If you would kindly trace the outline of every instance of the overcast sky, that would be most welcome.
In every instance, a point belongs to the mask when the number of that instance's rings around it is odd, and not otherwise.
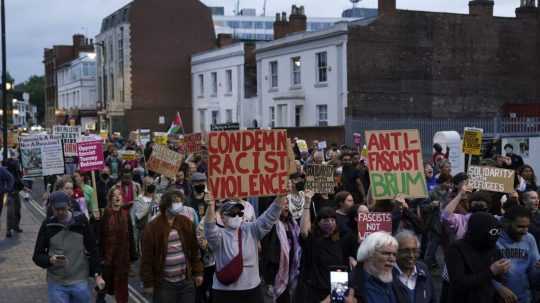
[[[131,1],[129,0],[6,0],[8,70],[18,83],[24,81],[31,75],[35,74],[40,75],[44,74],[43,59],[43,48],[57,44],[70,44],[73,33],[82,33],[93,38],[98,33],[101,21],[106,16]],[[289,11],[292,4],[305,5],[307,16],[331,17],[340,16],[342,10],[351,7],[349,0],[267,0],[267,15],[273,15],[279,11]],[[399,9],[436,11],[462,13],[468,13],[468,0],[396,0]],[[515,16],[514,10],[519,4],[520,0],[495,0],[495,14],[499,16]],[[202,0],[208,6],[226,6],[227,13],[231,14],[237,0]],[[262,13],[263,0],[240,0],[240,8],[256,8],[258,14]],[[359,5],[363,7],[375,8],[378,0],[362,0]]]

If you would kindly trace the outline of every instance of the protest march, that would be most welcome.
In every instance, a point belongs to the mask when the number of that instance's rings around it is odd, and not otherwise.
[[[208,133],[156,132],[147,129],[131,131],[126,139],[120,134],[82,132],[80,127],[57,125],[49,132],[19,134],[17,151],[8,159],[20,164],[20,171],[6,171],[7,178],[31,178],[36,182],[44,182],[47,190],[41,202],[48,215],[37,237],[33,261],[61,283],[90,276],[95,286],[95,302],[106,302],[111,295],[118,302],[128,302],[128,287],[138,287],[146,299],[156,302],[231,302],[238,299],[254,302],[455,302],[461,298],[492,298],[486,302],[536,302],[538,289],[540,224],[538,189],[534,166],[517,154],[504,151],[486,157],[482,130],[470,127],[456,133],[458,142],[446,142],[437,134],[432,142],[421,142],[418,129],[372,130],[354,134],[354,148],[338,142],[308,140],[291,136],[282,129],[239,129],[233,125],[223,125]],[[75,258],[77,241],[70,245],[54,242],[54,235],[61,233],[76,240],[79,228],[84,235],[85,258]],[[433,153],[425,154],[425,143],[433,146]],[[70,261],[72,272],[59,272]],[[10,226],[7,232],[21,230],[16,226]],[[24,183],[24,191],[31,190],[31,184]],[[475,289],[476,297],[469,294],[469,289]]]

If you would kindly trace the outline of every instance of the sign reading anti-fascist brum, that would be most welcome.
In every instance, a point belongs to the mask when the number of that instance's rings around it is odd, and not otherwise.
[[[412,198],[422,198],[427,197],[427,191],[423,168],[421,145],[418,130],[384,130],[380,131],[366,131],[365,136],[368,147],[367,155],[372,192],[373,197],[377,200],[384,199],[392,199],[399,194]]]
[[[327,194],[328,193],[335,193],[335,181],[334,174],[335,170],[334,166],[326,165],[309,165],[305,167],[306,182],[305,187],[307,190],[311,190],[315,193]]]
[[[374,233],[380,231],[384,231],[392,234],[392,220],[391,213],[374,213],[362,213],[358,214],[358,224],[359,240],[364,240],[369,234]]]
[[[288,170],[287,135],[285,130],[247,130],[245,131],[232,131],[212,132],[208,134],[208,146],[209,160],[208,164],[209,188],[215,199],[247,197],[268,196],[287,194]]]
[[[469,178],[467,184],[475,189],[487,191],[506,193],[510,193],[514,191],[514,185],[515,171],[511,170],[498,168],[485,166],[469,166],[467,173]]]
[[[147,168],[150,170],[163,175],[170,178],[175,178],[178,171],[182,163],[183,159],[183,155],[174,151],[163,145],[159,145],[155,144],[153,148],[151,155],[147,163]]]

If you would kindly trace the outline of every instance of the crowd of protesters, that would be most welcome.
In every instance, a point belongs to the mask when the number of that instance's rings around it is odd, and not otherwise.
[[[540,285],[538,244],[540,239],[540,219],[538,191],[534,169],[511,151],[512,146],[505,146],[505,154],[482,160],[480,164],[516,170],[515,192],[508,194],[472,190],[467,184],[467,173],[452,171],[448,157],[449,151],[436,144],[433,156],[424,166],[429,198],[376,200],[371,199],[368,166],[360,151],[354,148],[333,145],[321,150],[317,141],[305,152],[301,152],[294,138],[293,147],[296,158],[296,173],[290,175],[287,195],[274,197],[214,200],[208,190],[207,153],[187,155],[175,178],[161,176],[145,168],[154,143],[138,146],[135,142],[114,138],[107,141],[105,151],[106,167],[96,176],[96,189],[91,186],[91,176],[75,171],[71,174],[47,179],[51,193],[44,197],[48,217],[41,226],[34,253],[34,262],[47,270],[49,302],[90,302],[91,294],[88,277],[95,279],[98,302],[105,302],[108,295],[113,295],[118,303],[128,302],[128,277],[138,276],[148,297],[155,302],[239,302],[244,303],[281,302],[360,302],[364,303],[501,302],[538,302],[536,291]],[[333,165],[337,176],[334,194],[317,194],[305,189],[304,167],[311,164]],[[358,231],[358,213],[383,212],[392,214],[392,233],[375,232],[360,241]],[[331,288],[330,272],[348,272],[348,290],[341,294]],[[123,161],[120,155],[122,150],[136,150],[141,160]],[[1,191],[5,191],[4,172],[0,169]]]

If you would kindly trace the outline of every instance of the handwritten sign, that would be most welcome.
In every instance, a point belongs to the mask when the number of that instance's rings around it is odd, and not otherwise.
[[[300,153],[307,153],[308,151],[308,146],[305,140],[297,140],[296,143],[299,149]]]
[[[163,132],[154,132],[154,140],[156,144],[161,145],[167,145],[168,141],[168,134]]]
[[[393,199],[396,195],[401,194],[406,197],[417,198],[422,198],[427,197],[427,191],[423,168],[421,145],[418,130],[386,130],[382,131],[366,131],[365,137],[368,143],[367,152],[368,164],[373,197],[377,200],[384,199]]]
[[[53,128],[53,134],[61,136],[64,150],[64,157],[77,157],[77,139],[81,136],[82,130],[81,126],[74,126],[55,125]]]
[[[287,192],[288,172],[287,133],[283,130],[247,130],[245,131],[234,131],[212,132],[208,134],[208,147],[209,159],[208,164],[209,188],[213,195],[217,199],[251,197],[269,196],[285,194]]]
[[[185,152],[192,154],[198,153],[202,151],[203,143],[203,138],[202,133],[192,133],[194,134],[189,134],[184,136],[184,140]]]
[[[315,193],[327,194],[328,193],[334,193],[335,181],[334,173],[336,169],[332,166],[328,165],[307,165],[304,170],[306,176],[306,180],[305,189],[311,190]]]
[[[481,155],[481,150],[483,134],[483,129],[475,128],[465,128],[464,132],[463,141],[463,153],[471,155]]]
[[[163,175],[170,178],[174,178],[176,175],[182,163],[183,159],[183,155],[172,150],[162,145],[154,145],[151,155],[147,163],[147,168],[150,170]]]
[[[485,166],[469,166],[467,173],[469,177],[468,184],[475,189],[496,192],[506,193],[510,193],[514,191],[514,185],[515,171],[511,170],[498,168]]]
[[[103,143],[101,139],[97,140],[90,141],[84,140],[80,140],[77,145],[78,154],[79,160],[79,168],[81,172],[87,172],[92,171],[101,170],[105,167],[104,158],[103,147]]]
[[[297,168],[295,156],[292,145],[291,141],[288,137],[287,141],[287,145],[288,161],[288,173],[289,175],[293,174],[297,172]]]
[[[23,176],[34,177],[64,174],[64,162],[62,150],[62,137],[59,135],[28,135],[20,137],[20,146],[22,167],[23,167]]]
[[[151,133],[149,129],[139,129],[138,132],[139,133],[138,142],[139,145],[145,147],[147,143],[151,140]]]
[[[136,160],[139,158],[136,151],[132,150],[125,150],[119,152],[120,154],[120,158],[125,161],[131,161]]]
[[[392,220],[391,213],[358,213],[358,224],[359,240],[364,240],[369,234],[374,233],[380,231],[384,231],[392,234]]]

